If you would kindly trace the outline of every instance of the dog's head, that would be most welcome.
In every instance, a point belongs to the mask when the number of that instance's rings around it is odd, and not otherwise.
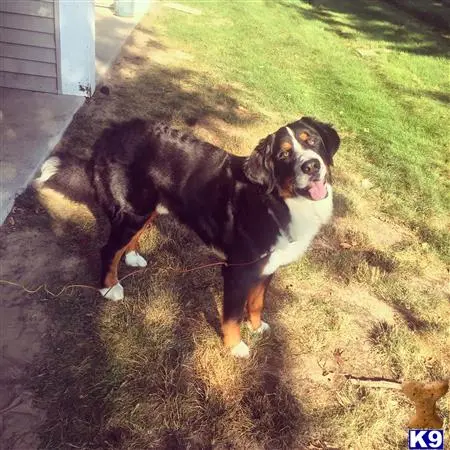
[[[333,157],[340,145],[340,139],[336,131],[329,125],[308,117],[303,117],[298,121],[288,124],[259,142],[259,144],[245,162],[244,169],[246,175],[249,180],[264,187],[267,193],[277,191],[283,198],[302,196],[315,200],[321,200],[327,196],[327,181],[329,181],[329,167],[333,162]]]

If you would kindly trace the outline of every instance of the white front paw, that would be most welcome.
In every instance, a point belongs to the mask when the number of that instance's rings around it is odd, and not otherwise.
[[[128,266],[135,267],[145,267],[147,266],[147,262],[140,254],[135,251],[129,251],[125,256],[125,262]]]
[[[270,327],[266,322],[262,321],[261,320],[261,324],[255,331],[252,326],[250,322],[247,322],[247,325],[249,329],[252,333],[261,334],[263,334],[270,331]]]
[[[241,340],[238,344],[231,348],[231,354],[236,357],[244,358],[248,358],[250,355],[250,350],[248,346],[242,341]]]
[[[106,287],[99,290],[103,297],[110,300],[114,301],[118,301],[123,299],[124,297],[124,290],[121,284],[119,283],[118,283],[111,287]]]

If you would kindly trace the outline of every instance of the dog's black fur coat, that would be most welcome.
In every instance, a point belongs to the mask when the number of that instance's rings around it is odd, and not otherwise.
[[[46,183],[74,200],[88,202],[94,198],[106,213],[111,222],[111,233],[107,244],[102,250],[102,285],[116,253],[125,246],[142,227],[158,205],[162,205],[182,222],[195,231],[206,244],[211,245],[223,252],[229,265],[223,271],[225,280],[224,319],[240,320],[249,289],[261,280],[261,271],[264,264],[263,258],[255,264],[241,265],[268,254],[275,244],[279,235],[289,226],[291,216],[282,193],[284,184],[295,174],[295,167],[277,159],[279,144],[279,131],[260,141],[250,157],[235,156],[217,147],[163,124],[138,119],[114,125],[105,130],[95,145],[92,159],[86,163],[69,156],[61,155],[58,170]],[[299,126],[317,139],[304,142],[303,145],[320,155],[327,166],[331,165],[333,156],[339,146],[339,136],[329,125],[307,118],[289,124],[294,128]]]

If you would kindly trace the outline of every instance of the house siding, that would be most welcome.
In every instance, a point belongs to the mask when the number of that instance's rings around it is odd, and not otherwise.
[[[58,83],[57,50],[58,42],[56,30],[56,10],[57,4],[52,0],[41,1],[35,0],[22,1],[12,0],[1,0],[0,5],[0,86],[54,93],[58,93]]]

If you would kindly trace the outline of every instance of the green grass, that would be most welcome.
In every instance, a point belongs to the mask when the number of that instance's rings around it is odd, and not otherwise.
[[[188,4],[201,8],[203,15],[180,17],[179,13],[169,11],[160,23],[170,36],[191,52],[199,63],[209,65],[217,82],[238,81],[250,92],[246,100],[280,116],[280,122],[304,114],[313,115],[334,123],[345,136],[338,161],[346,171],[359,170],[374,182],[385,211],[421,231],[423,235],[433,236],[430,242],[443,257],[450,251],[448,233],[445,229],[450,208],[450,117],[448,106],[450,87],[448,69],[449,46],[444,38],[428,30],[409,15],[382,2],[323,0],[312,5],[306,2],[251,2],[244,8],[242,2],[192,2]]]

